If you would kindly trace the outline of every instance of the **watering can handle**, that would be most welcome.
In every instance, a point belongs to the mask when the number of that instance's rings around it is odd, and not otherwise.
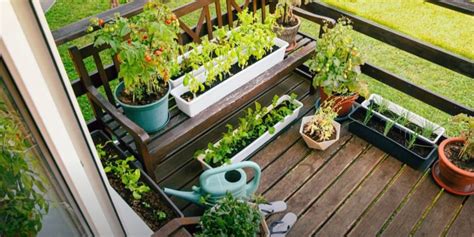
[[[205,183],[206,179],[216,174],[247,167],[252,168],[254,172],[254,177],[251,183],[247,185],[246,190],[247,188],[247,194],[253,194],[257,189],[260,182],[261,170],[258,164],[254,162],[250,161],[244,161],[242,162],[237,163],[230,165],[226,165],[216,168],[206,170],[200,177],[200,183]]]

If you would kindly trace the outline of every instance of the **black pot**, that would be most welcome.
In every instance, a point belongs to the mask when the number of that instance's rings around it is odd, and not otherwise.
[[[154,193],[158,195],[159,199],[166,205],[171,208],[175,215],[175,217],[168,217],[168,221],[176,217],[184,217],[183,213],[179,209],[169,198],[150,176],[146,174],[146,173],[141,166],[138,161],[134,161],[136,162],[131,162],[131,167],[135,169],[139,169],[141,173],[140,177],[140,181],[148,185]],[[100,130],[96,130],[91,133],[92,138],[95,144],[104,144],[111,140],[104,132]],[[110,142],[105,145],[109,146],[112,151],[116,154],[118,159],[124,159],[127,157],[126,153],[121,150],[115,143]]]
[[[426,142],[418,138],[416,140],[415,144],[422,146],[429,151],[424,157],[408,149],[405,145],[398,142],[371,127],[367,126],[357,119],[360,115],[365,116],[367,109],[360,106],[349,115],[350,122],[349,127],[349,131],[377,147],[388,154],[407,164],[415,169],[423,171],[429,168],[437,157],[437,146]],[[380,123],[385,126],[386,119],[374,114],[369,123]],[[396,125],[391,128],[391,132],[402,134],[403,137],[408,138],[408,132],[401,129]]]

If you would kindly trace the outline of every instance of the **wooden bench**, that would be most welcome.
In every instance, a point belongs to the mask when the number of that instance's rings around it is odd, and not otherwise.
[[[169,102],[170,120],[166,127],[161,131],[151,134],[147,133],[124,115],[121,109],[114,100],[111,82],[117,79],[119,66],[118,62],[114,57],[112,65],[104,65],[101,55],[108,47],[95,48],[92,44],[81,48],[74,46],[69,49],[70,54],[91,105],[97,121],[98,127],[113,135],[125,148],[140,160],[148,174],[155,178],[155,169],[157,165],[183,147],[210,129],[215,124],[223,121],[241,108],[251,103],[252,99],[271,89],[275,82],[296,70],[298,73],[305,74],[307,79],[312,79],[304,70],[298,69],[310,56],[314,51],[316,43],[314,39],[301,33],[297,37],[297,47],[292,51],[287,53],[284,60],[247,84],[238,89],[219,102],[210,107],[195,117],[191,118],[178,110],[172,97]],[[268,3],[264,0],[246,0],[244,4],[240,6],[233,0],[226,0],[224,8],[219,0],[198,0],[173,10],[180,22],[180,26],[183,31],[180,38],[180,43],[199,42],[204,35],[212,40],[212,27],[235,26],[236,13],[247,7],[254,12],[261,11],[263,20],[268,13],[264,9],[274,12],[276,5],[275,1]],[[334,25],[334,20],[307,12],[296,8],[295,13],[300,16],[315,23],[320,24],[327,22]],[[196,25],[192,27],[187,26],[182,19],[194,11],[200,11],[200,16]],[[85,61],[91,57],[98,71],[92,72],[87,71]],[[215,17],[212,18],[211,9],[215,10]],[[102,85],[105,93],[98,92]]]

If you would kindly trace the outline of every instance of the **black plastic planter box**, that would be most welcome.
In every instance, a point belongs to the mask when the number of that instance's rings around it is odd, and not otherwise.
[[[349,131],[377,147],[388,154],[407,164],[415,169],[423,171],[430,167],[433,162],[437,157],[437,146],[428,143],[418,138],[417,137],[416,144],[429,147],[430,151],[426,157],[423,157],[416,153],[408,149],[403,145],[377,131],[377,130],[366,125],[353,116],[357,113],[361,113],[364,117],[367,109],[359,106],[357,109],[352,112],[349,116],[350,121],[349,126]],[[384,119],[375,114],[370,120],[385,123]],[[406,132],[395,125],[390,129],[402,134],[406,134]]]
[[[175,216],[174,218],[180,217],[184,217],[183,213],[179,209],[169,198],[150,176],[147,175],[140,165],[136,164],[136,162],[131,162],[130,164],[133,169],[139,169],[141,173],[140,180],[149,186],[154,193],[157,194],[161,201],[166,205],[174,212]],[[95,144],[103,144],[110,140],[104,132],[100,130],[96,130],[91,133],[92,138]],[[124,159],[128,156],[114,143],[110,142],[105,146],[110,146],[111,149],[117,154],[119,159]],[[171,217],[168,221],[172,220]]]

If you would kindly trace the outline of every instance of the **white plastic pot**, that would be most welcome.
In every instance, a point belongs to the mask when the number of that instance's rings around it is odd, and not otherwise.
[[[230,160],[232,164],[243,161],[244,160],[276,135],[295,120],[298,118],[299,112],[303,105],[300,101],[294,99],[293,103],[298,106],[297,107],[292,114],[287,116],[281,121],[274,125],[275,130],[273,134],[270,134],[268,130],[261,136],[254,141],[231,158]],[[202,155],[197,158],[200,163],[204,169],[211,169],[212,167],[204,161],[204,155]],[[286,95],[280,97],[276,105],[277,106],[285,101],[291,101],[290,96]],[[274,107],[271,105],[267,107],[270,112]],[[220,140],[213,145],[218,146]]]
[[[419,134],[418,137],[423,140],[434,145],[444,133],[446,129],[439,125],[432,122],[419,115],[408,110],[402,107],[401,106],[390,101],[377,94],[371,94],[369,98],[364,101],[361,105],[367,109],[371,102],[372,101],[379,105],[384,101],[388,106],[388,110],[400,116],[408,114],[408,120],[412,123],[418,125],[419,127],[423,127],[427,125],[436,129],[432,132],[437,135],[435,139],[427,138]],[[398,123],[396,123],[397,126],[406,131],[412,133],[416,132]],[[374,110],[374,113],[385,119],[389,121],[394,121],[393,120],[385,116]]]
[[[181,98],[184,93],[189,92],[189,88],[181,84],[172,90],[171,93],[174,98],[179,109],[191,117],[193,117],[220,100],[232,92],[255,78],[259,75],[283,60],[288,43],[275,37],[274,44],[279,47],[279,48],[270,54],[224,81],[195,98],[189,102]],[[205,72],[197,76],[198,80],[204,82],[206,78]]]
[[[318,142],[314,140],[310,137],[306,135],[303,131],[305,124],[309,122],[313,117],[314,116],[307,116],[302,118],[302,120],[299,132],[302,137],[309,148],[320,150],[325,150],[330,146],[339,140],[340,136],[340,129],[341,125],[337,122],[336,121],[332,121],[332,123],[336,131],[336,136],[334,139],[321,142]]]

